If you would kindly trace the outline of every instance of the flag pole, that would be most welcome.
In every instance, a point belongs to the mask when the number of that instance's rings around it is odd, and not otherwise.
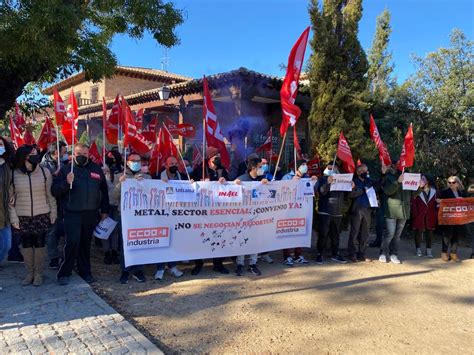
[[[177,150],[179,155],[179,156],[184,166],[185,166],[183,157],[179,148],[179,146]],[[171,139],[173,139],[171,134],[169,130],[163,121],[163,125],[165,129],[168,133]],[[191,179],[187,170],[188,169],[185,169],[188,180],[192,180]],[[173,143],[174,145],[174,142]]]
[[[103,161],[103,167],[107,166],[106,165],[106,156],[105,158],[106,152],[106,148],[105,143],[106,145],[105,129],[105,125],[103,120],[103,127],[102,131],[103,135],[102,149]]]
[[[272,181],[275,181],[276,177],[276,175],[280,161],[283,150],[283,149],[287,134],[287,131],[286,131],[283,137],[282,143],[280,149],[279,155],[277,161],[277,163],[275,167],[274,175]]]
[[[127,148],[125,147],[123,147],[124,157],[124,166],[123,173],[124,177],[126,175],[127,159]]]
[[[206,179],[205,178],[205,165],[206,139],[206,119],[204,116],[203,121],[203,147],[202,166],[202,180]]]
[[[58,170],[60,167],[60,156],[59,139],[59,133],[58,126],[56,123],[56,140],[58,156]]]
[[[297,168],[297,160],[296,143],[297,138],[296,133],[296,122],[294,126],[293,125],[294,132],[294,136],[293,134],[294,140],[294,170],[296,176]]]
[[[74,151],[75,133],[75,120],[73,116],[72,118],[72,153],[73,157],[74,155]],[[70,172],[73,173],[74,158],[72,158],[71,163],[71,168]],[[73,183],[71,181],[70,185],[70,189],[72,189],[72,185]]]

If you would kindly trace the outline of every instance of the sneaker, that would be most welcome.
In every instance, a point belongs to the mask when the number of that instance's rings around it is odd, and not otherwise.
[[[387,263],[387,259],[385,254],[381,254],[379,257],[379,261],[383,263]]]
[[[316,264],[321,265],[323,264],[323,256],[320,254],[319,253],[316,257]]]
[[[129,274],[130,273],[126,271],[122,271],[122,273],[119,280],[121,284],[128,284]]]
[[[294,259],[294,262],[300,264],[309,264],[309,262],[310,261],[306,260],[302,255],[300,256],[296,259]]]
[[[70,280],[68,276],[64,276],[62,277],[58,277],[57,281],[59,285],[60,285],[64,286],[69,284]]]
[[[174,266],[176,267],[174,267],[170,269],[169,270],[172,275],[176,278],[179,278],[183,276],[185,274],[176,268],[178,267]]]
[[[49,269],[54,270],[58,270],[59,268],[59,258],[52,258],[48,265]]]
[[[112,263],[112,256],[111,251],[110,253],[109,251],[105,253],[104,258],[104,264],[109,265],[113,264]]]
[[[294,265],[294,261],[292,257],[291,256],[289,257],[284,260],[284,264],[288,266],[292,266]]]
[[[200,264],[197,265],[192,269],[191,274],[194,275],[198,275],[202,270],[203,266]]]
[[[154,276],[154,279],[157,280],[163,280],[164,274],[164,269],[162,270],[157,270]]]
[[[218,265],[220,266],[214,266],[213,269],[215,272],[218,272],[222,274],[229,274],[229,270],[222,265]]]
[[[427,248],[426,251],[426,257],[431,258],[433,258],[432,252],[431,248]]]
[[[335,255],[337,256],[332,256],[331,259],[333,262],[344,264],[347,263],[347,260],[343,257],[339,255]]]
[[[253,265],[249,265],[248,270],[248,271],[254,275],[260,276],[261,275],[261,271],[259,270],[255,264]]]
[[[271,258],[269,254],[263,254],[262,256],[261,254],[261,259],[265,262],[269,264],[272,264],[273,263],[273,259]]]
[[[237,276],[241,276],[243,275],[244,267],[243,265],[237,265],[236,271],[235,271],[237,275]]]
[[[390,261],[395,264],[401,264],[401,262],[397,256],[398,255],[391,255],[390,257]]]
[[[134,273],[133,274],[132,276],[136,281],[141,283],[146,282],[146,277],[145,277],[143,272],[142,271],[138,271]]]
[[[421,248],[417,248],[416,250],[416,254],[418,257],[422,257],[422,253]]]

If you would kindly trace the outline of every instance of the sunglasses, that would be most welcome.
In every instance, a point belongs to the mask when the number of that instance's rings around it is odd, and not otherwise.
[[[448,184],[455,184],[458,182],[454,181],[448,181]]]

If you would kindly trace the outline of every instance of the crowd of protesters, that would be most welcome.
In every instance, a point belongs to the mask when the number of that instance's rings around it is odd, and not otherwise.
[[[474,195],[474,187],[465,188],[458,176],[449,176],[446,189],[437,189],[434,178],[423,174],[417,191],[402,190],[403,174],[395,166],[382,166],[380,179],[371,180],[367,165],[358,164],[350,192],[331,191],[330,187],[334,182],[333,175],[339,173],[339,167],[330,162],[319,177],[309,176],[307,160],[299,159],[289,165],[289,172],[285,175],[280,169],[274,171],[267,160],[254,153],[239,161],[233,150],[231,166],[228,170],[222,166],[219,149],[210,148],[205,152],[204,165],[193,167],[187,159],[181,165],[175,157],[167,158],[162,170],[155,177],[149,174],[147,158],[135,153],[128,154],[125,162],[117,148],[106,153],[105,166],[101,167],[89,159],[89,146],[78,142],[68,155],[65,142],[53,143],[46,152],[40,152],[36,146],[24,145],[15,150],[7,138],[0,137],[0,264],[6,260],[24,262],[26,273],[21,285],[41,286],[44,266],[57,270],[57,282],[61,285],[68,285],[73,269],[88,283],[94,282],[91,269],[90,254],[94,228],[100,220],[109,216],[119,222],[109,239],[100,241],[104,254],[104,264],[120,264],[121,274],[118,280],[125,285],[131,277],[139,282],[145,282],[144,264],[126,268],[121,250],[120,203],[122,183],[127,179],[145,179],[211,181],[239,183],[249,181],[267,183],[272,180],[283,180],[309,178],[313,180],[317,205],[314,224],[317,231],[316,264],[323,264],[327,247],[330,243],[330,261],[338,263],[369,261],[366,250],[370,246],[380,248],[379,261],[400,264],[399,241],[408,221],[413,232],[414,254],[434,258],[432,247],[435,229],[442,233],[441,260],[460,262],[457,250],[460,239],[467,231],[464,225],[438,226],[437,218],[440,199],[461,198]],[[281,260],[286,266],[310,263],[303,255],[301,248],[283,250]],[[157,264],[154,275],[155,280],[163,280],[166,268],[176,279],[183,275],[176,262]],[[255,275],[263,274],[257,265],[259,258],[268,263],[274,262],[268,253],[250,255],[247,271]],[[340,235],[344,215],[350,221],[347,255],[341,254]],[[239,277],[245,273],[245,254],[233,258],[236,273]],[[223,258],[214,258],[213,269],[217,273],[230,274]],[[367,193],[372,186],[377,193],[379,208],[372,208]],[[198,275],[204,267],[204,260],[195,260],[191,275]],[[369,245],[369,232],[374,215],[377,238]],[[425,251],[421,250],[424,239]]]

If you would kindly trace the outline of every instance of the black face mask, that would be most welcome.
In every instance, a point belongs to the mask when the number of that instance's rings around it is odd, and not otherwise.
[[[106,164],[110,167],[115,166],[116,162],[115,163],[115,159],[107,157],[106,160]]]
[[[37,155],[32,155],[28,157],[28,162],[35,167],[39,162],[39,156]]]
[[[220,158],[216,158],[213,160],[213,164],[218,168],[222,167],[221,166],[221,160]]]
[[[172,166],[168,169],[170,173],[175,174],[178,172],[178,167],[176,166]]]
[[[366,179],[368,175],[368,173],[366,172],[362,173],[361,172],[360,176],[362,179]]]
[[[87,157],[81,155],[76,157],[75,158],[76,164],[79,166],[83,166],[87,163],[88,159]]]

